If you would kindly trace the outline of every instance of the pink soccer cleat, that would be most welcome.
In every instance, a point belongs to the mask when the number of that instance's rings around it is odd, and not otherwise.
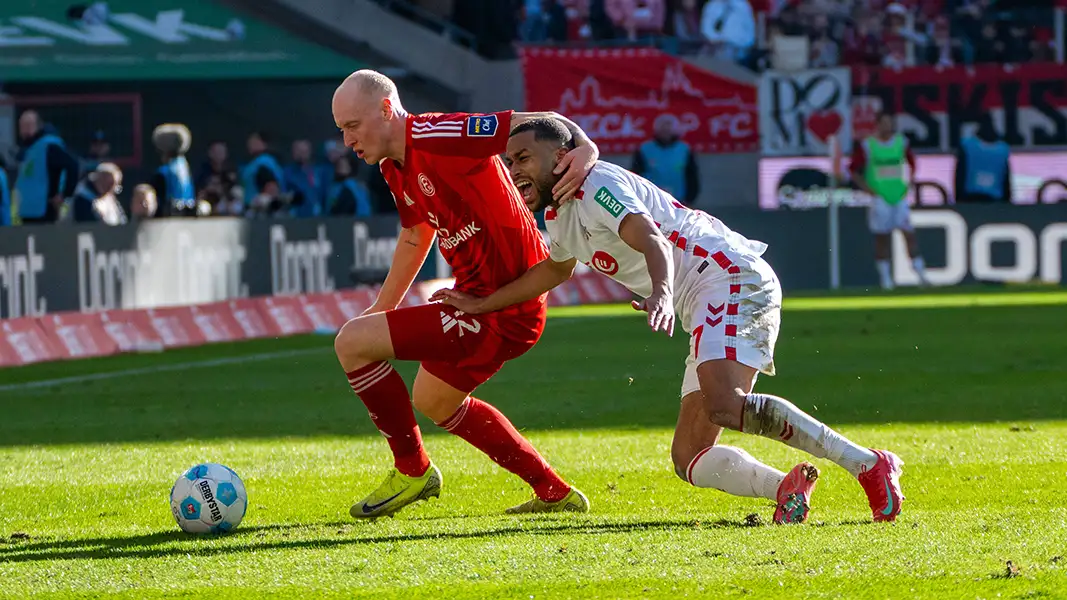
[[[868,497],[874,522],[892,522],[901,513],[901,505],[905,498],[903,494],[899,481],[902,471],[903,462],[894,454],[888,451],[871,449],[878,457],[877,463],[870,469],[859,475],[858,479]]]
[[[784,478],[778,488],[777,495],[778,505],[774,514],[774,523],[780,524],[806,523],[810,509],[810,499],[816,485],[819,474],[818,469],[806,461],[795,466]]]

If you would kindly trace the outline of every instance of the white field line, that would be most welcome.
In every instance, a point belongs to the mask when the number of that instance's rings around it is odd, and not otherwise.
[[[124,378],[159,373],[246,363],[310,355],[324,352],[327,348],[311,348],[305,349],[263,353],[206,360],[164,364],[147,367],[41,380],[11,384],[0,385],[0,392],[15,391],[44,388],[95,381]]]

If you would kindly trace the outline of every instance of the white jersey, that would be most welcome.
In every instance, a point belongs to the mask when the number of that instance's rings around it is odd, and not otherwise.
[[[684,324],[689,321],[685,308],[699,281],[726,271],[732,265],[749,266],[755,263],[767,248],[765,243],[750,240],[728,228],[723,222],[701,211],[689,209],[649,181],[615,164],[598,161],[583,184],[577,198],[556,209],[548,208],[545,213],[546,226],[550,240],[551,258],[559,263],[574,258],[617,281],[639,296],[648,297],[653,290],[644,255],[634,250],[619,237],[618,230],[623,219],[630,214],[647,214],[673,246],[675,307]]]

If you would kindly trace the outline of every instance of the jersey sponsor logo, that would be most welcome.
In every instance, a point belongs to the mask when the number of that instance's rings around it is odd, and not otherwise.
[[[619,217],[624,210],[624,206],[613,195],[606,186],[599,188],[594,197],[596,202],[602,206],[606,210],[614,217]]]
[[[450,315],[441,310],[442,327],[445,334],[458,327],[458,337],[463,337],[465,333],[469,331],[473,334],[479,333],[481,328],[480,322],[473,318],[462,319],[458,318],[466,314],[462,311],[456,311],[454,315]]]
[[[445,228],[439,228],[439,245],[442,250],[446,250],[454,248],[472,237],[482,230],[473,222],[452,235],[449,230]]]
[[[432,183],[426,175],[420,172],[417,179],[420,187],[423,193],[427,196],[433,196],[436,192],[434,187]]]
[[[467,118],[467,137],[491,137],[496,134],[498,126],[498,119],[496,115],[473,115]]]
[[[592,257],[589,266],[602,273],[609,276],[615,275],[619,270],[619,263],[611,254],[601,250],[597,250]]]

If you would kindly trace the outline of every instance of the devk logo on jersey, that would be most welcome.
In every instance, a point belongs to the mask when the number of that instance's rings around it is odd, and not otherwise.
[[[619,272],[619,264],[613,256],[606,252],[599,250],[593,254],[589,265],[596,270],[606,275],[611,276]]]

